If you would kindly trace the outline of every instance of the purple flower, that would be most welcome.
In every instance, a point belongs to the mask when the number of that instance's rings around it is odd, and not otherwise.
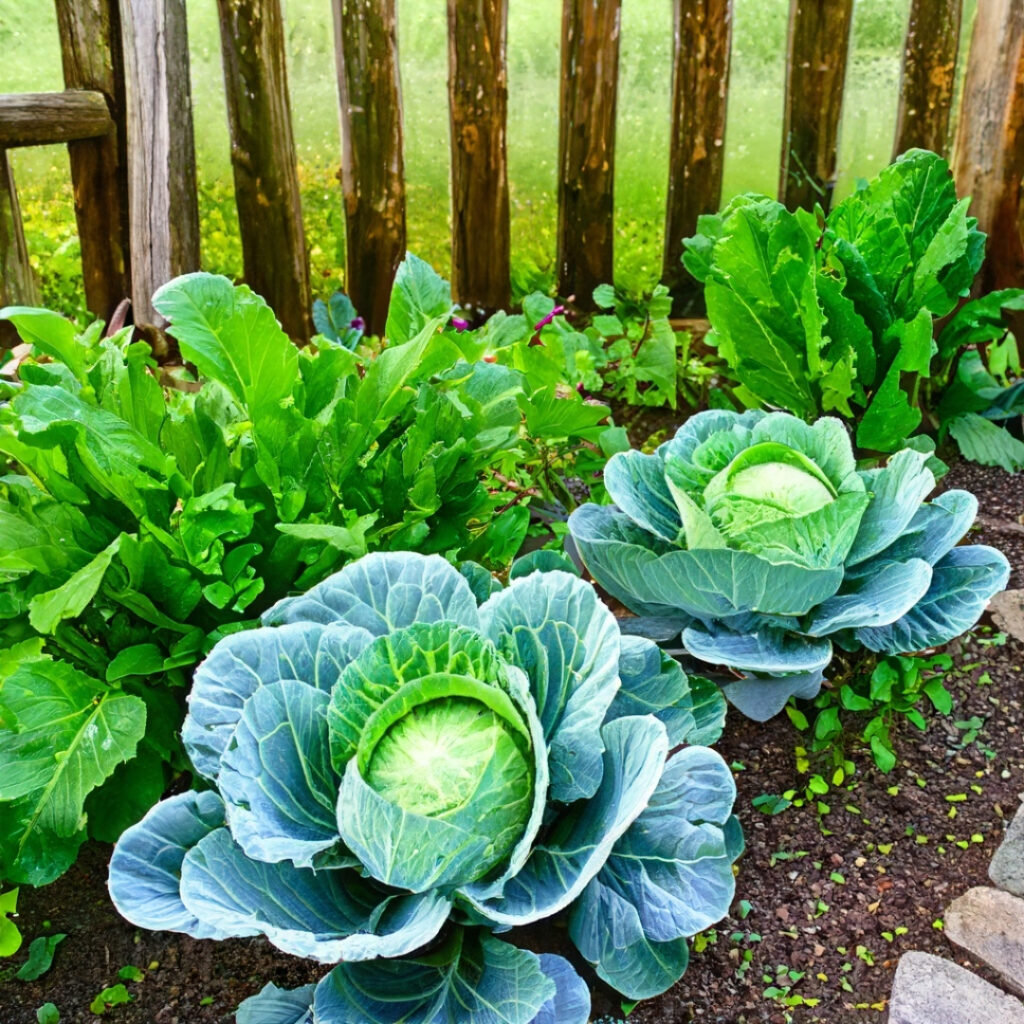
[[[455,316],[451,316],[451,325],[460,333],[468,329],[470,325],[468,321],[462,318]]]
[[[361,331],[365,329],[365,320],[360,316],[356,316],[350,323],[350,328],[354,330]]]
[[[545,326],[551,323],[556,315],[563,313],[566,308],[562,305],[556,305],[549,314],[548,314],[537,323],[534,327],[534,331],[539,331]]]

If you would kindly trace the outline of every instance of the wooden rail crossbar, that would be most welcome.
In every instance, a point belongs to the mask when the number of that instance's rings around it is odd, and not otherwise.
[[[185,0],[56,0],[66,92],[0,96],[0,303],[37,301],[7,150],[19,146],[68,143],[88,307],[106,319],[123,296],[132,295],[135,322],[144,328],[161,327],[149,297],[169,277],[199,266],[199,221],[189,75]],[[1020,0],[987,0],[979,5],[965,75],[954,153],[950,131],[964,0],[911,0],[903,53],[894,153],[919,145],[951,156],[959,192],[975,196],[972,211],[990,237],[986,287],[1024,284],[1024,6]],[[309,338],[311,291],[289,100],[281,0],[217,0],[235,190],[246,280],[271,303],[291,337]],[[346,287],[371,332],[384,328],[392,277],[406,249],[406,194],[395,0],[332,0],[341,132],[339,201],[346,217]],[[453,294],[469,310],[490,311],[509,303],[511,263],[507,137],[507,0],[447,0]],[[612,279],[615,232],[614,174],[621,0],[562,0],[556,273],[558,291],[586,306],[595,285]],[[672,0],[664,31],[673,35],[672,107],[663,276],[684,309],[700,301],[700,290],[679,264],[683,238],[694,232],[699,215],[718,209],[721,200],[734,0]],[[790,0],[779,195],[788,206],[829,205],[834,182],[854,0]],[[160,351],[160,329],[147,331]]]
[[[103,93],[84,90],[68,90],[63,92],[0,95],[0,147],[8,148],[55,144],[106,136],[116,129]]]

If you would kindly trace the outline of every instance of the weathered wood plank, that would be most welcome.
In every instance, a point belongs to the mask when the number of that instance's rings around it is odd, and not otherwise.
[[[1018,0],[988,0],[978,5],[965,78],[955,147],[954,170],[959,194],[972,196],[971,213],[978,218],[980,228],[989,234],[987,255],[979,283],[982,293],[997,288],[1024,286],[1024,197],[1021,190],[1024,173],[1024,5]]]
[[[721,202],[733,4],[731,0],[675,0],[673,5],[674,25],[674,54],[672,128],[665,240],[662,280],[670,286],[678,312],[689,308],[704,291],[682,265],[683,238],[695,234],[698,216],[717,211]]]
[[[448,0],[449,82],[452,206],[452,258],[451,279],[454,299],[464,306],[489,313],[510,305],[510,241],[506,133],[507,111],[507,0]]]
[[[54,144],[109,135],[114,127],[104,96],[96,91],[69,90],[62,92],[10,94],[0,95],[0,146],[7,148]]]
[[[944,155],[948,153],[949,131],[962,12],[962,0],[912,0],[902,60],[899,103],[893,157],[913,147],[929,149]]]
[[[557,278],[559,295],[573,296],[578,306],[592,307],[592,291],[598,284],[612,282],[613,264],[614,157],[621,0],[564,0],[562,21],[557,246]]]
[[[779,197],[788,208],[809,207],[818,202],[828,211],[835,181],[838,133],[854,0],[790,0],[787,52],[787,73]]]
[[[35,279],[30,265],[16,190],[6,150],[0,148],[0,307],[11,305],[39,305],[39,296]],[[5,321],[0,321],[0,348],[11,348],[20,340],[13,326]]]
[[[64,79],[68,88],[94,89],[102,95],[115,125],[113,130],[100,138],[70,142],[68,147],[87,307],[97,316],[109,322],[121,300],[131,295],[129,251],[126,105],[119,5],[116,0],[56,0]]]
[[[129,190],[133,312],[136,325],[144,328],[159,355],[164,354],[166,342],[160,331],[164,323],[152,306],[153,291],[173,277],[199,268],[198,205],[185,6],[184,0],[121,0],[122,29],[127,91]]]
[[[343,150],[342,175],[346,222],[346,285],[351,299],[372,333],[383,333],[393,277],[406,250],[406,215],[401,94],[398,69],[394,0],[332,0]]]
[[[311,335],[311,291],[287,81],[283,22],[279,0],[217,0],[219,15],[234,180],[246,282],[271,305],[287,334],[305,343]]]

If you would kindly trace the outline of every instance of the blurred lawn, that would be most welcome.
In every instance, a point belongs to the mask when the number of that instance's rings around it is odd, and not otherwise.
[[[621,286],[637,291],[652,287],[660,272],[668,161],[671,72],[671,0],[623,0],[616,175],[616,279]],[[509,158],[512,205],[513,281],[515,293],[551,286],[555,251],[557,119],[561,3],[557,0],[509,0]],[[315,294],[326,295],[343,283],[344,231],[338,171],[340,151],[330,0],[285,0],[290,86]],[[402,84],[405,111],[409,247],[446,274],[450,258],[446,16],[443,0],[397,0]],[[754,190],[774,193],[777,186],[783,98],[787,0],[735,0],[734,42],[726,144],[725,195]],[[850,190],[857,178],[871,175],[889,160],[896,115],[900,52],[910,0],[856,0],[852,46],[841,129],[839,194]],[[241,274],[241,251],[234,208],[215,0],[186,0],[189,22],[204,267],[234,276]],[[62,146],[12,152],[30,251],[48,303],[73,313],[80,304],[80,274],[66,153]],[[0,0],[0,92],[62,89],[55,14],[52,5]]]

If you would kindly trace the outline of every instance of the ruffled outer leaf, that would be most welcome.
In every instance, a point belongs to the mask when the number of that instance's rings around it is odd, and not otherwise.
[[[941,494],[918,509],[906,530],[899,538],[871,560],[858,564],[854,570],[857,575],[868,575],[874,573],[878,566],[887,562],[919,558],[933,565],[953,548],[967,532],[976,517],[978,501],[969,491],[953,490]]]
[[[888,653],[911,652],[943,644],[971,628],[982,614],[989,599],[1004,588],[1009,578],[1010,568],[1005,556],[997,550],[982,544],[954,548],[934,565],[930,587],[924,598],[905,615],[891,625],[855,630],[855,638],[870,650]]]
[[[619,676],[622,684],[606,716],[606,721],[630,715],[652,714],[666,726],[670,748],[686,742],[689,734],[696,726],[688,678],[679,663],[664,652],[652,641],[636,636],[622,635],[619,663]]]
[[[423,555],[407,552],[377,552],[364,556],[303,594],[280,601],[261,616],[265,626],[292,622],[344,622],[364,628],[374,636],[380,636],[419,622],[449,621],[479,629],[477,603],[466,579],[439,555]]]
[[[682,526],[680,515],[666,481],[665,463],[659,454],[650,455],[634,450],[614,454],[603,471],[605,487],[617,507],[632,520],[645,529],[671,543],[676,543]]]
[[[502,898],[478,901],[462,893],[479,913],[497,925],[519,926],[548,917],[569,905],[603,866],[613,845],[645,807],[663,772],[668,745],[665,727],[655,719],[646,716],[622,718],[607,723],[602,730],[604,745],[604,768],[599,790],[589,801],[577,803],[555,823],[543,844],[536,846],[522,870],[506,884]]]
[[[824,637],[844,629],[886,625],[895,621],[908,612],[928,591],[932,577],[932,569],[928,562],[918,558],[913,558],[903,562],[873,563],[874,570],[871,574],[848,578],[840,592],[820,605],[814,612],[804,630],[809,636]]]
[[[790,698],[813,699],[819,692],[825,675],[822,670],[787,675],[758,677],[754,675],[723,685],[722,691],[727,699],[745,716],[755,721],[767,721],[782,710]]]
[[[926,466],[927,454],[906,449],[892,456],[884,468],[864,471],[860,474],[873,498],[863,516],[858,533],[846,562],[847,566],[854,566],[881,552],[904,533],[935,484],[934,476]]]
[[[719,755],[704,747],[690,747],[672,756],[648,806],[616,844],[605,866],[573,907],[570,919],[570,934],[582,954],[594,964],[600,977],[632,999],[648,998],[669,988],[685,970],[688,956],[685,939],[719,921],[728,911],[735,889],[730,852],[723,829],[730,815],[736,792],[731,773]]]
[[[550,954],[540,954],[538,958],[544,974],[556,983],[556,993],[544,1005],[530,1024],[587,1024],[590,1018],[591,1002],[590,993],[585,983],[575,971],[570,963],[561,956]]]
[[[313,1001],[316,984],[311,984],[292,990],[281,989],[269,982],[259,993],[243,1001],[238,1008],[236,1015],[236,1024],[314,1024],[313,1009]]]
[[[287,862],[271,864],[250,860],[232,840],[226,828],[211,832],[187,853],[182,866],[181,901],[200,921],[216,930],[218,937],[264,935],[282,951],[328,963],[405,955],[434,939],[447,918],[451,902],[439,893],[394,896],[385,901],[354,870],[302,870]]]
[[[600,782],[602,744],[600,726],[619,686],[618,673],[620,634],[613,615],[599,600],[592,586],[573,575],[558,571],[534,574],[514,582],[479,608],[485,633],[508,660],[526,673],[548,745],[551,799],[567,803],[594,795]]]
[[[827,640],[814,640],[778,630],[762,629],[753,633],[736,633],[726,630],[710,630],[697,626],[686,628],[682,635],[683,643],[690,654],[708,663],[727,666],[741,671],[768,674],[792,674],[819,671],[827,667],[832,655],[831,643]]]
[[[215,793],[190,791],[169,798],[157,804],[137,823],[124,832],[116,845],[111,859],[108,886],[113,903],[121,915],[138,926],[154,930],[179,931],[196,938],[222,937],[217,925],[202,921],[183,904],[180,893],[182,864],[187,853],[205,837],[225,824],[222,799]]]
[[[477,1024],[531,1024],[559,993],[558,982],[547,974],[541,957],[483,934],[456,933],[456,949],[443,951],[430,960],[382,961],[340,964],[317,985],[314,1004],[316,1024],[451,1024],[456,1021]],[[583,1024],[586,1018],[570,1018],[565,1024]],[[562,977],[561,965],[553,965],[555,977]]]
[[[248,856],[262,861],[290,860],[299,867],[312,867],[316,857],[339,843],[335,810],[340,778],[331,765],[326,715],[329,695],[303,682],[287,680],[261,687],[247,701],[229,747],[222,758],[219,785],[232,835]]]
[[[196,770],[207,779],[215,781],[220,770],[220,759],[239,720],[245,702],[259,687],[285,679],[299,680],[329,693],[341,671],[373,638],[366,630],[342,624],[325,626],[314,623],[296,623],[278,628],[262,628],[233,634],[221,640],[196,670],[192,690],[188,698],[189,708],[182,730],[183,742]]]

